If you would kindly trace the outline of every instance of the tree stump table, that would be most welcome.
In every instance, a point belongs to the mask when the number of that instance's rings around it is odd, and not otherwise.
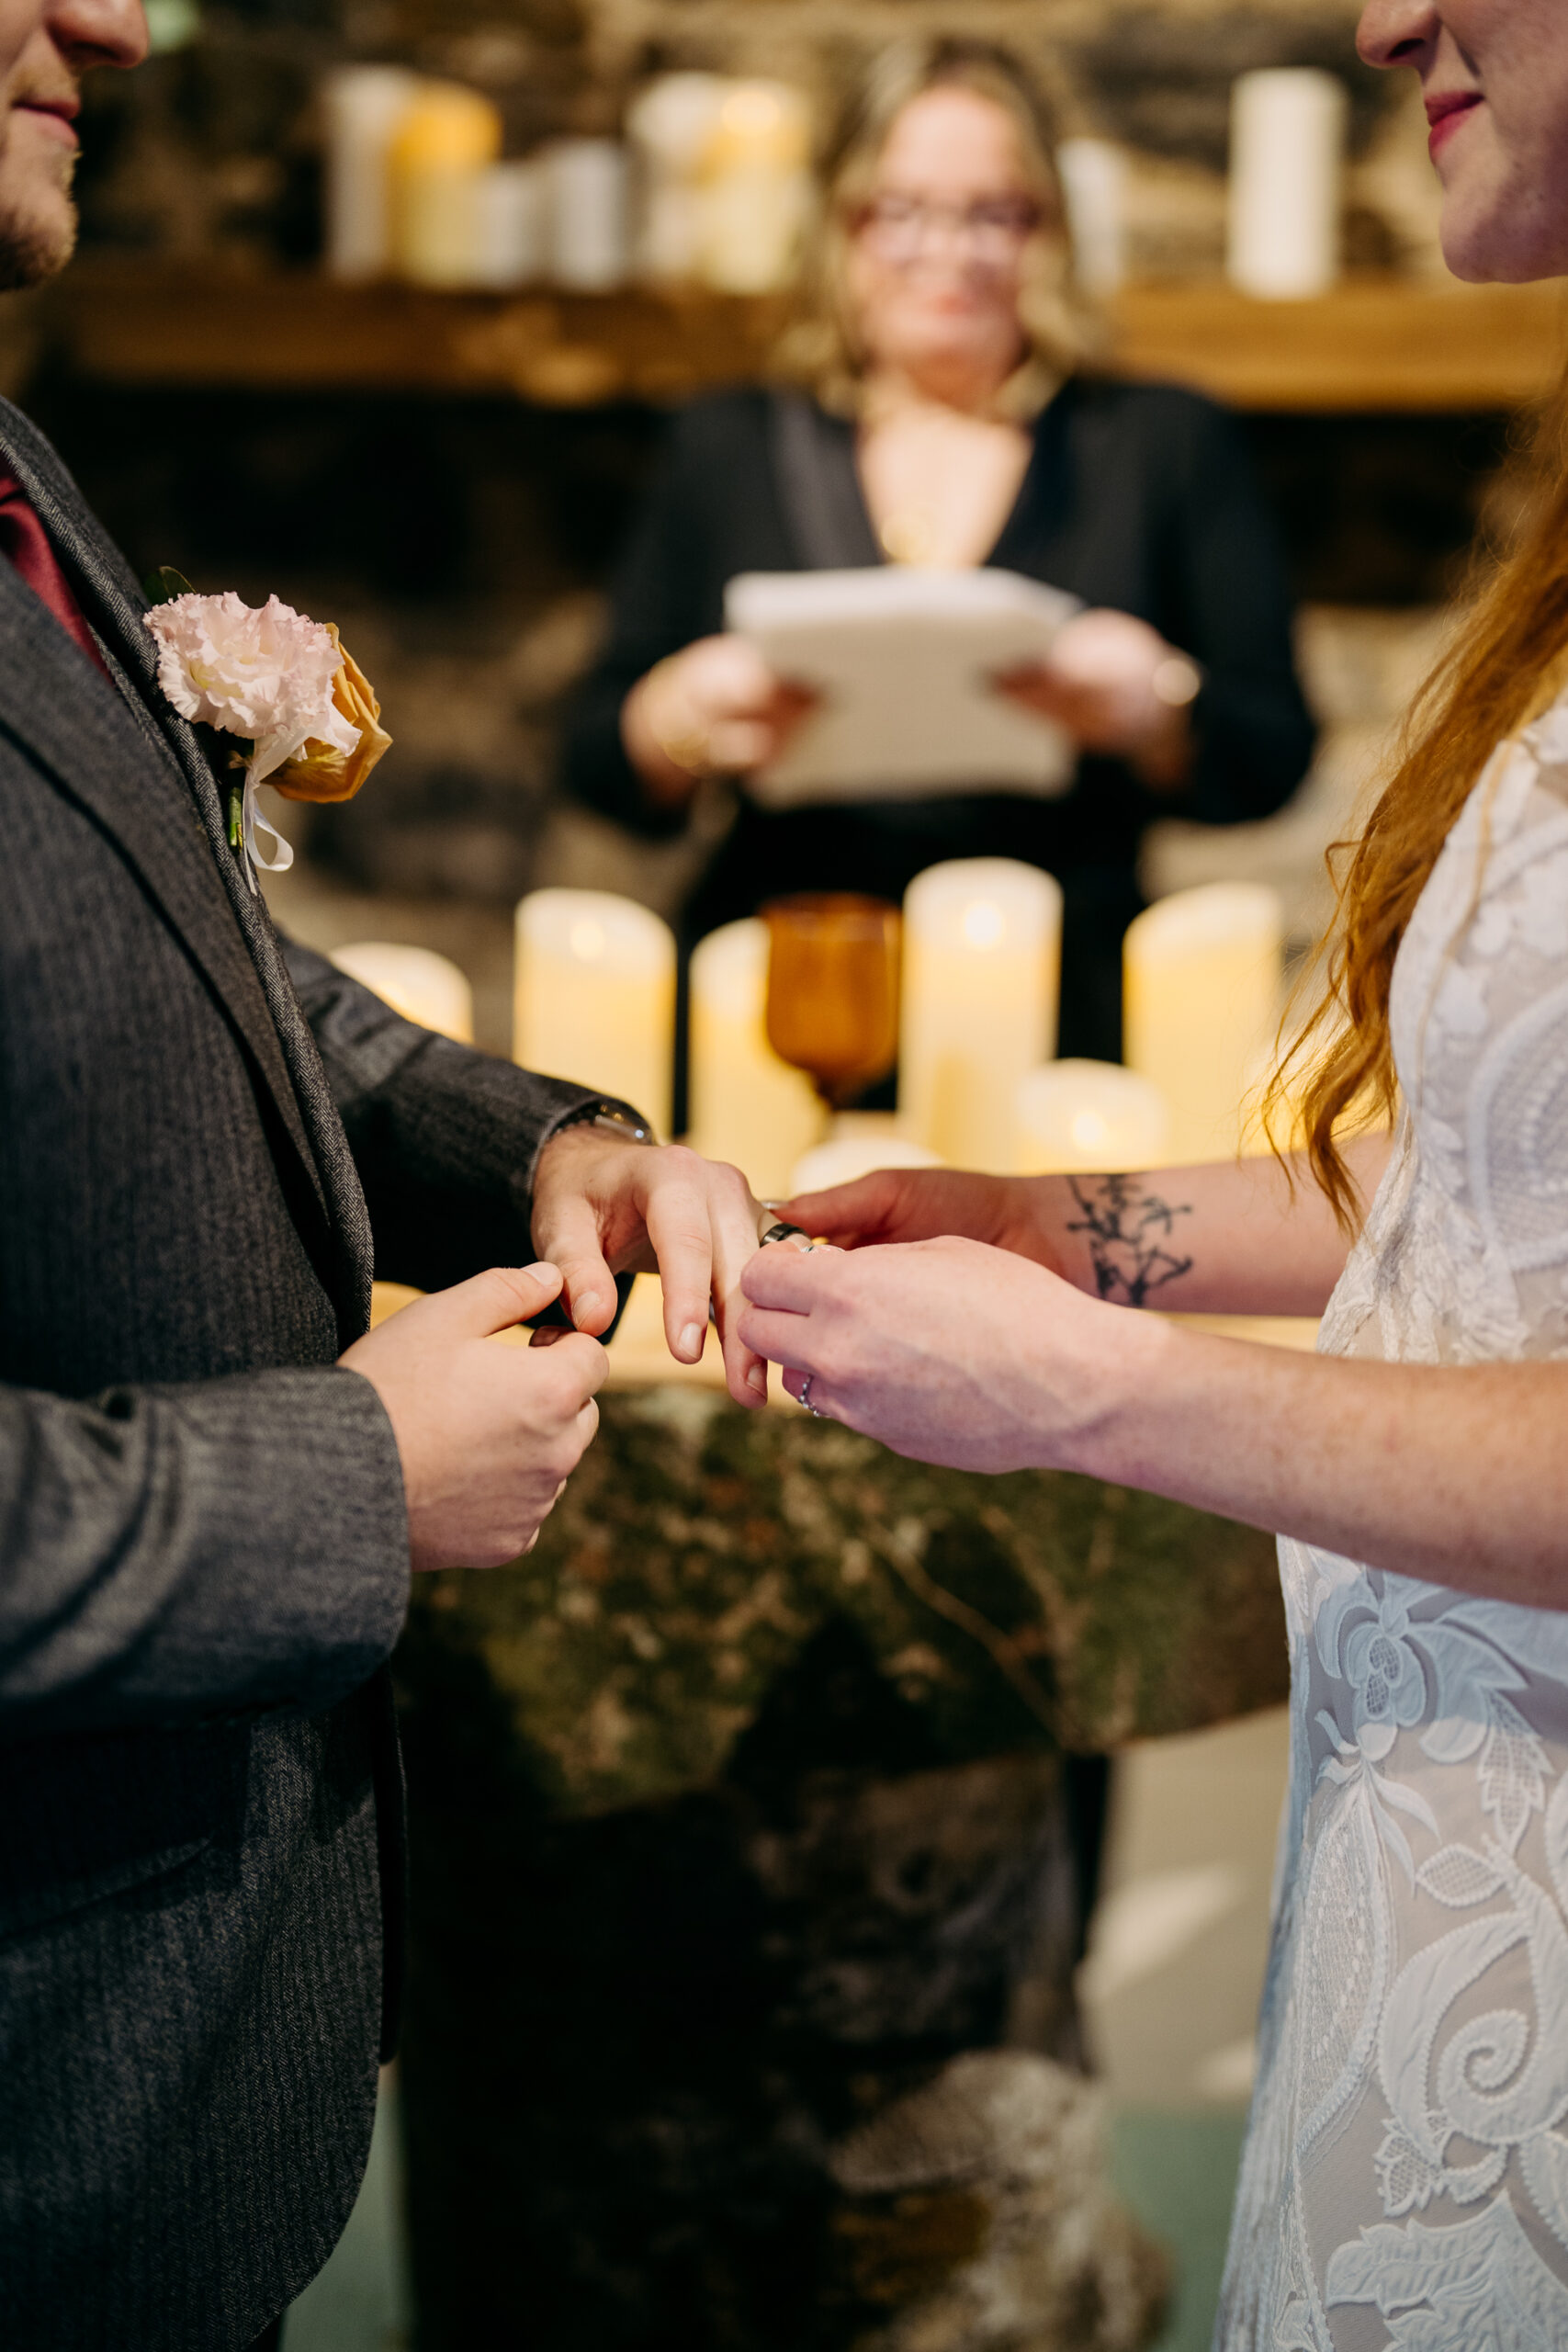
[[[1158,2320],[1161,2262],[1111,2198],[1095,2156],[1095,2096],[1069,2070],[1080,2056],[1072,1987],[1078,1946],[1069,1759],[1272,1704],[1286,1690],[1286,1654],[1271,1541],[1249,1530],[1090,1479],[1040,1473],[988,1478],[923,1467],[795,1410],[746,1413],[689,1384],[605,1393],[601,1433],[530,1556],[508,1571],[422,1577],[397,1663],[411,1793],[412,1951],[402,2078],[421,2352],[831,2352],[874,2346],[881,2352],[1112,2352],[1149,2341]]]

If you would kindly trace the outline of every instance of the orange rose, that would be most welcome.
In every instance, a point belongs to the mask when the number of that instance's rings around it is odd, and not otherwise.
[[[359,741],[353,752],[345,753],[318,739],[309,739],[299,752],[271,774],[266,780],[284,797],[295,801],[323,803],[344,802],[355,796],[393,740],[378,724],[380,707],[377,696],[353,658],[343,650],[336,625],[324,624],[342,658],[333,686],[333,704],[342,717],[359,730]]]

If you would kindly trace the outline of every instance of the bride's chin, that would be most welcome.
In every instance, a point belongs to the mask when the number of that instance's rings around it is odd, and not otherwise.
[[[1445,265],[1455,277],[1466,283],[1530,283],[1568,274],[1568,204],[1530,219],[1530,206],[1491,190],[1483,201],[1458,187],[1449,192],[1440,222],[1440,241]]]

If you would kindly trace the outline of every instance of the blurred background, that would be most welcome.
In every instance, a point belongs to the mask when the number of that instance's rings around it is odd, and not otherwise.
[[[1092,230],[1112,369],[1193,383],[1238,407],[1283,538],[1300,613],[1302,673],[1324,734],[1311,781],[1267,835],[1163,832],[1147,848],[1156,889],[1245,871],[1280,881],[1299,938],[1322,913],[1320,856],[1367,768],[1374,738],[1427,660],[1432,622],[1483,517],[1506,509],[1509,422],[1551,368],[1555,304],[1523,288],[1469,298],[1442,277],[1423,119],[1397,86],[1356,66],[1351,6],[1074,0],[523,0],[452,9],[434,0],[258,0],[243,8],[152,0],[155,56],[134,76],[96,78],[84,127],[81,254],[63,283],[6,306],[2,374],[57,439],[132,560],[333,616],[382,694],[397,752],[363,803],[295,821],[311,866],[341,890],[431,903],[431,944],[466,943],[482,1043],[508,1044],[509,909],[527,888],[592,881],[671,909],[701,848],[687,839],[654,852],[563,804],[558,787],[558,714],[600,639],[605,579],[656,458],[664,411],[693,392],[761,373],[787,308],[801,154],[769,119],[729,135],[741,159],[688,168],[688,126],[661,140],[648,85],[666,74],[745,76],[801,92],[813,119],[881,45],[928,25],[1001,37],[1039,74],[1069,134],[1097,142],[1109,167]],[[1282,319],[1226,283],[1226,177],[1232,84],[1241,73],[1280,65],[1326,69],[1349,93],[1334,287]],[[485,100],[502,181],[455,250],[406,250],[396,271],[515,281],[485,292],[400,284],[347,200],[334,278],[326,200],[333,152],[373,144],[377,98],[340,78],[361,62],[456,83]],[[727,243],[671,220],[671,180],[724,201],[725,175],[743,186]]]
[[[154,52],[141,71],[88,86],[78,258],[57,285],[0,303],[0,384],[49,430],[131,561],[333,619],[379,692],[394,747],[360,800],[283,814],[298,862],[268,885],[280,921],[324,951],[369,939],[435,950],[467,977],[478,1043],[512,1050],[516,902],[544,888],[618,893],[694,936],[689,911],[745,797],[705,774],[674,824],[619,821],[567,755],[585,683],[605,661],[615,568],[657,481],[672,416],[698,396],[771,379],[823,212],[815,164],[834,106],[895,43],[951,34],[1001,43],[1049,107],[1095,380],[1188,386],[1228,408],[1276,545],[1314,745],[1255,814],[1138,803],[1134,906],[1213,884],[1268,885],[1289,964],[1328,913],[1324,850],[1353,822],[1478,542],[1505,540],[1524,492],[1523,435],[1558,362],[1555,288],[1460,288],[1443,273],[1420,106],[1357,63],[1346,0],[147,0]],[[350,2236],[288,2321],[288,2352],[520,2344],[964,2352],[1207,2344],[1246,2098],[1285,1756],[1282,1631],[1263,1540],[1066,1480],[998,1497],[832,1456],[858,1498],[808,1528],[797,1430],[748,1455],[701,1380],[677,1389],[633,1333],[589,1500],[514,1580],[427,1579],[401,1664],[414,1816],[414,1971],[400,2142],[393,2085]],[[741,1579],[694,1634],[675,1605],[709,1555]],[[734,1945],[750,1973],[717,1992],[712,1954]],[[624,1547],[606,1566],[592,1497]]]

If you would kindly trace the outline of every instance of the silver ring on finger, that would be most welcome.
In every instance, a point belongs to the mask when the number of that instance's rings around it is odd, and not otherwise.
[[[769,1224],[759,1235],[759,1247],[773,1245],[787,1239],[795,1239],[804,1243],[808,1251],[811,1246],[809,1237],[803,1228],[784,1221],[777,1220]]]
[[[798,1400],[807,1412],[815,1418],[831,1418],[811,1401],[810,1393],[815,1374],[807,1374],[803,1381]]]

